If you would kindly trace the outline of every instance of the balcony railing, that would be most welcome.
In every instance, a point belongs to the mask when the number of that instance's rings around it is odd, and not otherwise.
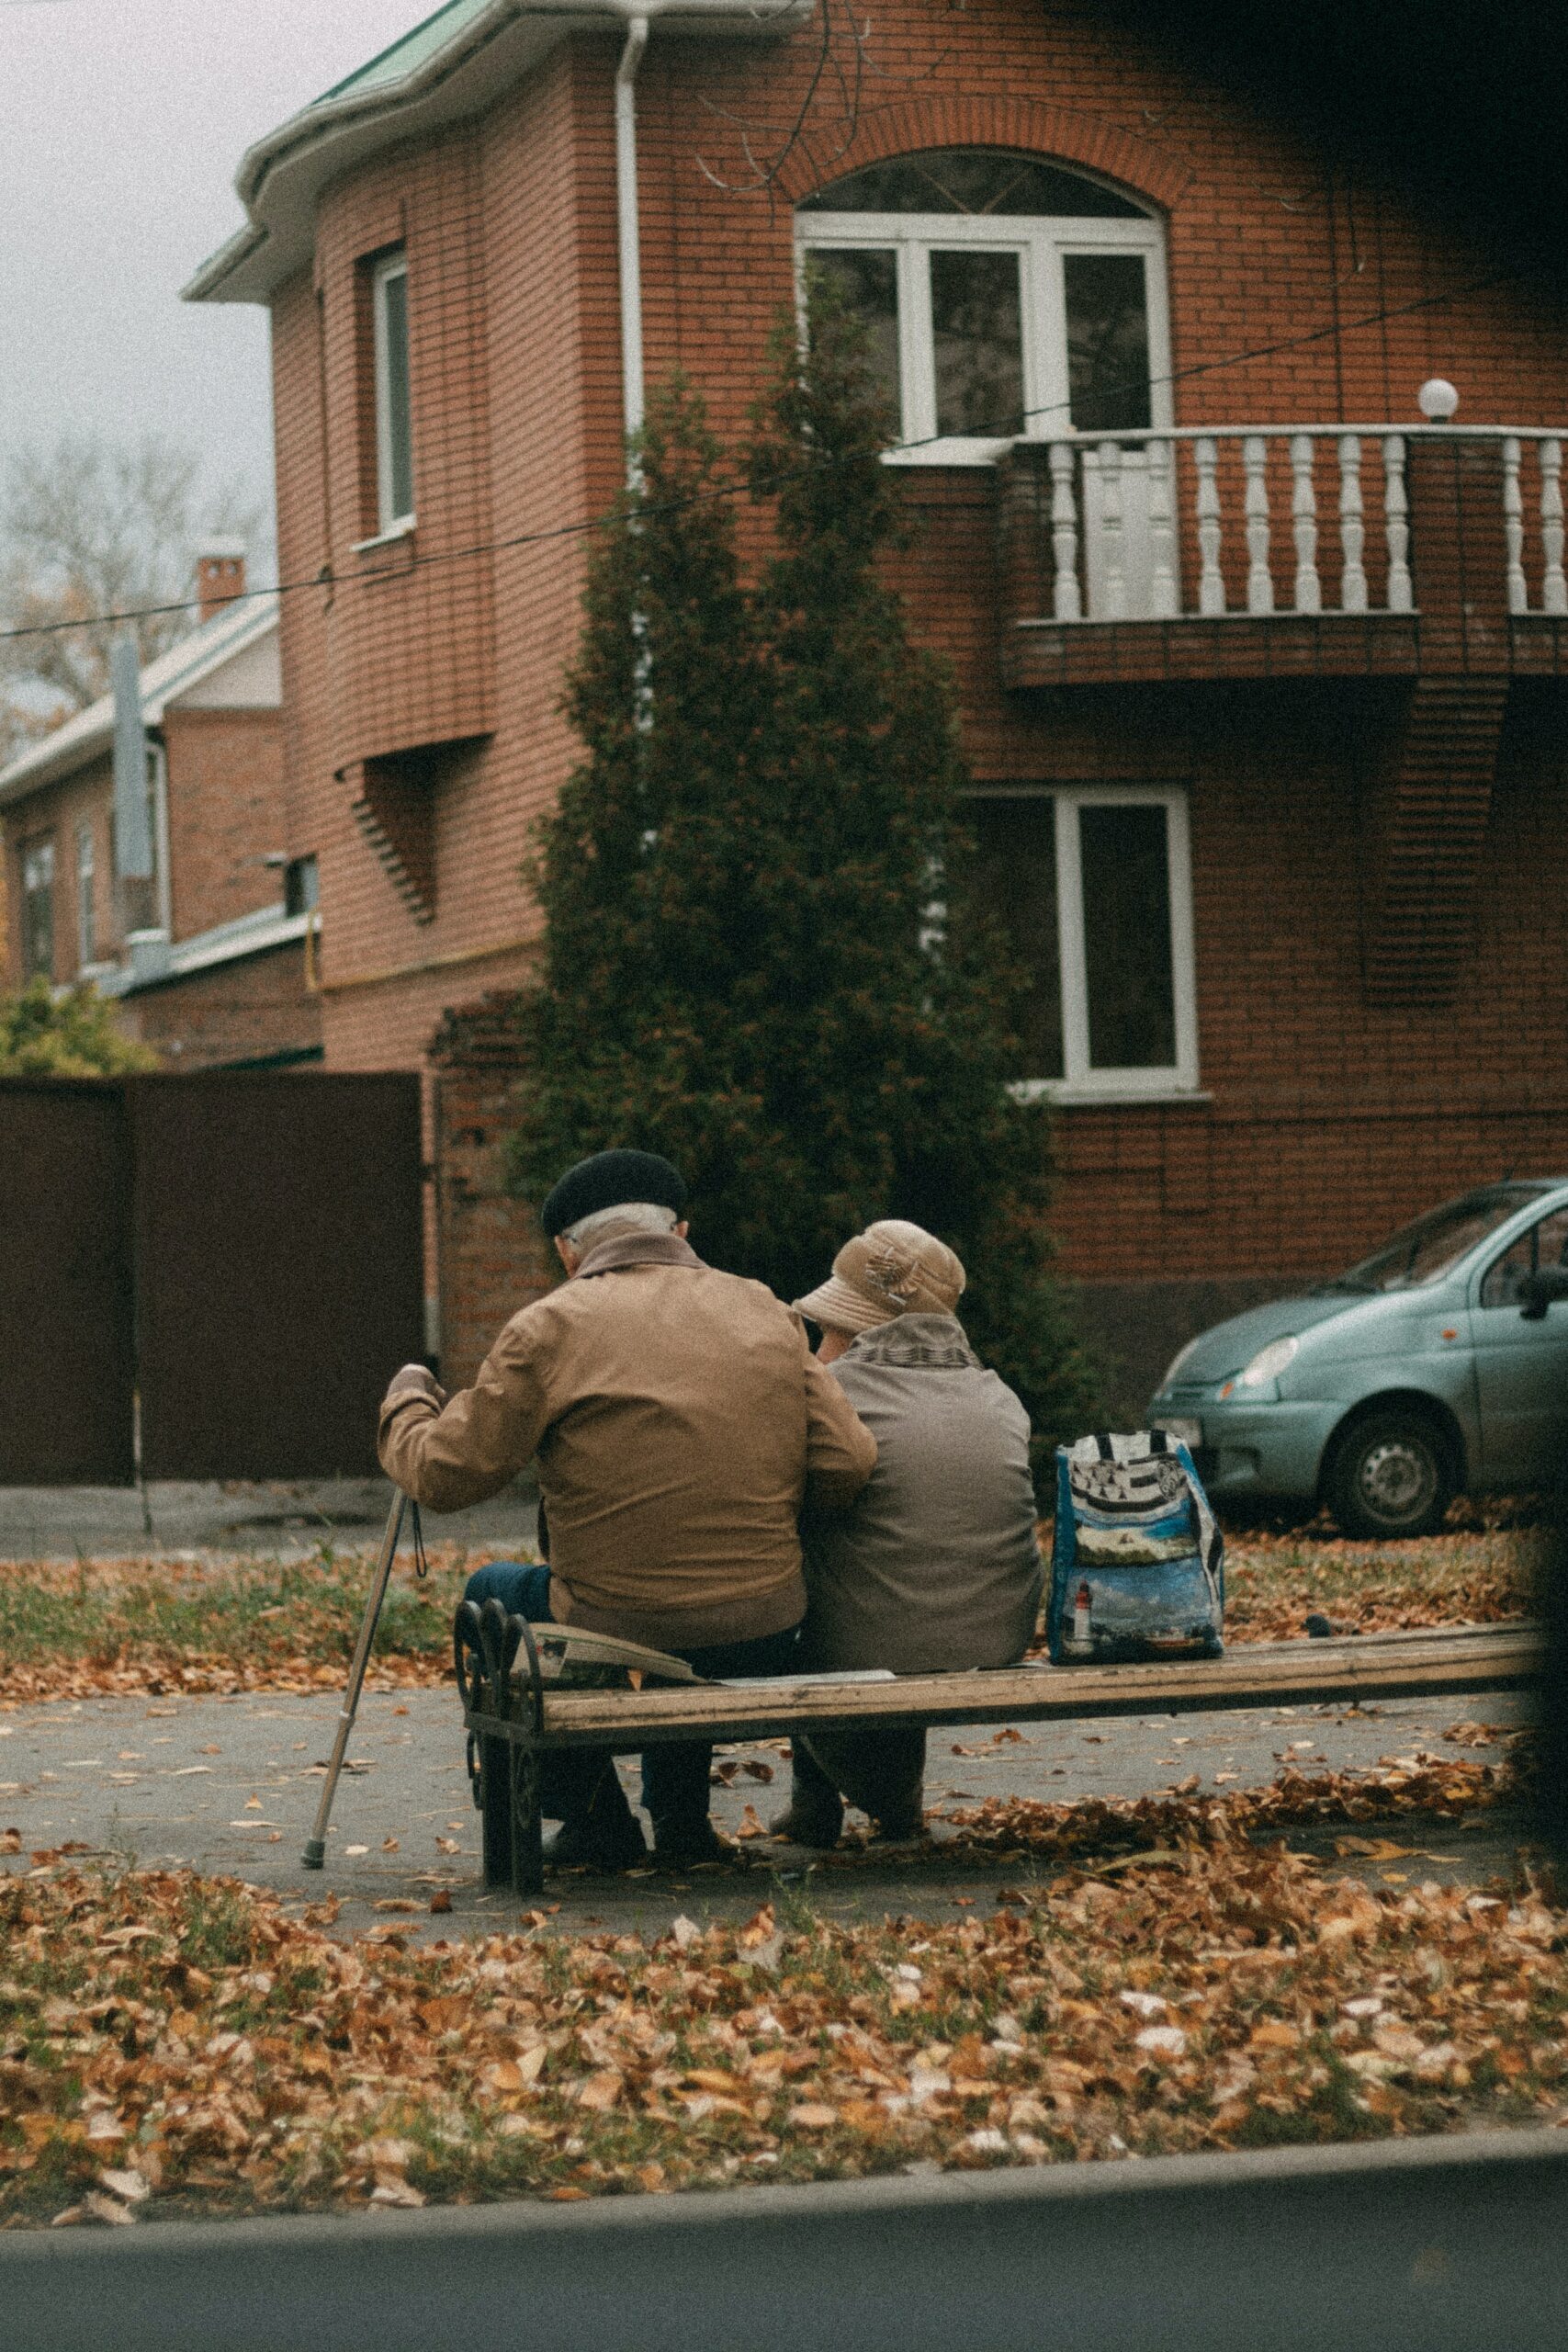
[[[1006,508],[1016,555],[1021,525],[1034,588],[1032,618],[1062,624],[1302,616],[1412,615],[1423,609],[1418,556],[1489,527],[1506,613],[1567,617],[1561,433],[1538,428],[1334,425],[1182,428],[1014,445]]]

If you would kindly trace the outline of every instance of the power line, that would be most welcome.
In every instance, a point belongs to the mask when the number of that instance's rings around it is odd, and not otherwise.
[[[1127,379],[1122,389],[1162,389],[1457,301],[1515,279],[1517,270],[1501,270],[1443,292],[1424,295],[1398,305],[1384,306],[1348,322],[1330,322],[1319,327],[1213,360],[1196,363],[1159,378]],[[577,537],[615,525],[620,510],[615,507],[597,515],[543,529],[413,556],[407,572]],[[120,625],[197,609],[201,599],[194,594],[170,602],[0,629],[0,642],[58,635],[71,630]],[[340,574],[325,564],[310,576],[251,589],[225,601],[235,604],[308,590],[347,585],[372,574]],[[707,501],[745,494],[746,484],[734,481],[643,511],[671,512]],[[911,455],[953,437],[945,433],[889,445],[887,456]],[[1021,412],[1025,422],[1068,412],[1071,400],[1060,400]],[[0,0],[0,6],[24,5],[26,0]],[[1004,432],[1010,418],[997,424]]]

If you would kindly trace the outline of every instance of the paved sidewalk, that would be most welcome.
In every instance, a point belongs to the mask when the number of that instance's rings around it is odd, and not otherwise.
[[[941,1819],[934,1851],[846,1852],[827,1861],[761,1836],[741,1838],[736,1865],[688,1874],[553,1875],[535,1905],[479,1883],[479,1822],[471,1804],[454,1691],[368,1694],[352,1737],[324,1872],[299,1867],[334,1729],[339,1697],[255,1693],[229,1698],[114,1698],[48,1702],[0,1710],[0,1828],[17,1827],[23,1850],[1,1868],[27,1869],[29,1853],[74,1842],[147,1865],[172,1861],[239,1876],[305,1902],[340,1896],[339,1933],[397,1922],[419,1937],[466,1936],[515,1928],[525,1907],[557,1928],[663,1932],[675,1916],[744,1917],[783,1881],[828,1913],[847,1917],[994,1907],[999,1886],[1028,1884],[1032,1865],[944,1861]],[[1112,1720],[1092,1725],[944,1728],[930,1736],[927,1804],[951,1811],[990,1794],[1051,1799],[1155,1792],[1197,1773],[1205,1791],[1267,1784],[1286,1758],[1308,1770],[1362,1766],[1419,1747],[1458,1756],[1442,1735],[1459,1718],[1512,1726],[1525,1711],[1517,1694],[1364,1705],[1279,1707],[1196,1717]],[[1347,1868],[1474,1882],[1509,1865],[1521,1824],[1491,1812],[1454,1823],[1395,1821],[1374,1829],[1412,1854]],[[782,1741],[721,1752],[734,1781],[713,1788],[715,1821],[730,1835],[780,1810],[788,1781]],[[1291,1832],[1292,1848],[1332,1857],[1344,1826]],[[429,1914],[437,1890],[450,1895],[450,1913]],[[622,1765],[635,1804],[635,1767]]]
[[[243,1553],[281,1557],[312,1554],[324,1539],[341,1549],[374,1548],[383,1529],[392,1493],[388,1482],[378,1478],[288,1482],[152,1482],[145,1487],[0,1487],[0,1561],[155,1556]],[[473,1545],[518,1541],[532,1546],[536,1524],[536,1488],[520,1480],[498,1497],[470,1510],[425,1518],[426,1540]]]

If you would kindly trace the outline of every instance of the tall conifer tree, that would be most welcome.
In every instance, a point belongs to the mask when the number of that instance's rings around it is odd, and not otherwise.
[[[665,1151],[692,1182],[695,1239],[713,1263],[764,1280],[787,1299],[816,1283],[841,1242],[876,1216],[908,1216],[943,1236],[971,1270],[964,1317],[978,1347],[1023,1394],[1042,1439],[1077,1431],[1092,1412],[1092,1379],[1050,1273],[1046,1114],[1015,1102],[1017,987],[999,932],[965,896],[962,760],[950,684],[941,662],[912,641],[876,561],[899,527],[896,494],[879,455],[889,435],[852,322],[822,300],[803,345],[791,320],[774,340],[773,385],[744,459],[750,491],[772,505],[776,550],[750,591],[738,573],[732,481],[694,396],[678,383],[651,404],[637,485],[594,559],[567,707],[586,750],[544,830],[534,878],[547,922],[540,981],[518,1003],[524,1074],[512,1167],[519,1189],[536,1194],[574,1158],[615,1143]]]

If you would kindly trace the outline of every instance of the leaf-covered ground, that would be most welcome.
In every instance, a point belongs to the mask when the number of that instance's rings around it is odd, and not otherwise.
[[[132,1560],[53,1564],[0,1564],[0,1701],[134,1692],[224,1693],[250,1690],[308,1691],[340,1682],[359,1626],[371,1572],[368,1558],[323,1547],[315,1557],[289,1562],[243,1557],[225,1563]],[[1302,1634],[1308,1612],[1320,1611],[1339,1630],[1494,1621],[1528,1612],[1539,1538],[1527,1530],[1492,1528],[1451,1532],[1411,1544],[1358,1544],[1310,1530],[1238,1534],[1228,1543],[1227,1637],[1237,1642]],[[400,1562],[381,1620],[369,1688],[436,1684],[449,1674],[451,1616],[465,1577],[486,1555],[437,1546],[428,1579],[418,1582]]]
[[[1353,1784],[1287,1774],[1269,1791],[1213,1799],[983,1811],[972,1834],[998,1860],[1048,1851],[1064,1866],[1029,1896],[1002,1887],[995,1917],[829,1925],[781,1896],[740,1928],[677,1920],[662,1938],[558,1938],[535,1912],[519,1934],[413,1949],[395,1924],[346,1945],[329,1935],[331,1906],[296,1916],[254,1888],[178,1871],[97,1875],[55,1854],[0,1884],[0,2217],[13,2225],[536,2194],[558,2199],[945,2166],[989,2166],[1568,2120],[1568,1917],[1529,1876],[1481,1891],[1395,1876],[1372,1885],[1289,1850],[1290,1826],[1332,1815],[1457,1819],[1504,1791],[1503,1772],[1470,1759],[1398,1762]],[[1348,1854],[1416,1859],[1397,1839],[1348,1836]]]
[[[1374,1632],[1450,1623],[1487,1623],[1529,1613],[1542,1537],[1530,1530],[1486,1529],[1450,1532],[1410,1542],[1358,1542],[1313,1529],[1275,1534],[1257,1530],[1226,1540],[1226,1638],[1234,1641],[1285,1639],[1302,1634],[1308,1613],[1325,1615],[1337,1632]]]
[[[365,1610],[374,1564],[370,1555],[322,1547],[312,1556],[284,1561],[242,1555],[227,1560],[125,1559],[73,1563],[0,1563],[0,1701],[118,1693],[226,1693],[255,1690],[303,1692],[341,1685]],[[369,1689],[432,1685],[450,1676],[452,1616],[467,1574],[491,1555],[433,1548],[429,1577],[417,1579],[400,1556],[379,1621]]]

